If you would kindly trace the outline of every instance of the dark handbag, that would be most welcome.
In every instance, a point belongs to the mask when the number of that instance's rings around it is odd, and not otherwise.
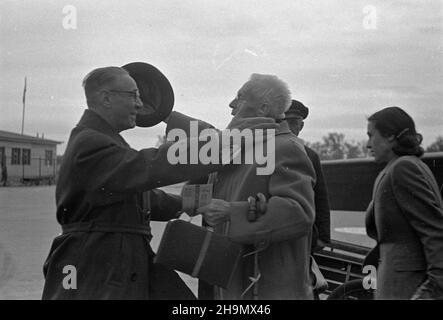
[[[241,245],[235,243],[229,240],[228,237],[218,234],[201,227],[182,220],[171,220],[168,223],[163,234],[155,259],[155,263],[162,264],[170,269],[174,269],[205,281],[210,284],[222,287],[227,288],[236,267],[241,256]]]

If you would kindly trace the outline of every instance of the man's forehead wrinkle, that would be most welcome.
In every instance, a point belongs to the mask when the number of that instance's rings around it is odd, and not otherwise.
[[[239,91],[238,94],[238,96],[241,96],[245,98],[251,98],[252,94],[251,95],[250,87],[245,84]]]
[[[120,76],[115,79],[111,84],[114,90],[115,89],[129,91],[134,91],[138,90],[137,84],[136,83],[134,79],[128,75],[129,76],[123,75],[125,76]]]

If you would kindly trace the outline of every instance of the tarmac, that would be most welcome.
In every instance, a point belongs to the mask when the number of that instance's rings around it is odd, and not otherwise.
[[[42,267],[50,248],[52,241],[61,231],[55,217],[55,186],[37,186],[33,187],[0,187],[0,300],[37,300],[41,298],[44,281]],[[331,214],[332,234],[333,239],[369,246],[373,246],[374,242],[361,232],[364,225],[364,212],[346,212],[338,211]],[[151,245],[154,251],[156,251],[166,224],[165,222],[152,222],[153,239]],[[197,293],[197,279],[184,274],[179,274],[195,294]],[[163,188],[168,192],[176,194],[180,192],[181,184]],[[191,222],[199,224],[201,220],[196,218]]]

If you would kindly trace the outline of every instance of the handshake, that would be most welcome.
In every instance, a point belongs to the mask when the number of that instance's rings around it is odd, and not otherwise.
[[[187,213],[190,216],[201,214],[208,225],[212,227],[230,220],[231,206],[230,202],[220,199],[212,199],[212,184],[202,184],[198,185],[187,185],[183,187],[182,196],[182,211]],[[255,197],[253,196],[248,197],[248,209],[247,218],[249,222],[255,222],[261,215],[265,214],[267,206],[266,198],[262,193],[258,193]]]

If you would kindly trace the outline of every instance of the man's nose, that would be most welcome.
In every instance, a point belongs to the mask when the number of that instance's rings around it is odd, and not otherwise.
[[[135,107],[137,111],[141,109],[143,107],[143,103],[140,97],[137,97],[135,103]]]
[[[233,109],[236,107],[236,99],[232,100],[229,104],[229,107]]]

